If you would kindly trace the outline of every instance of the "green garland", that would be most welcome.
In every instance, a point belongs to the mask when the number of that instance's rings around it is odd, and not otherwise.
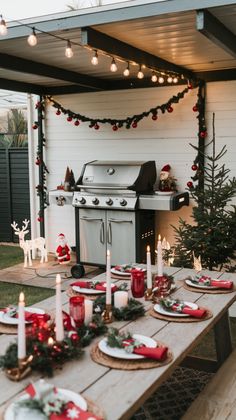
[[[142,303],[132,298],[131,297],[128,301],[128,305],[124,307],[120,308],[116,308],[112,305],[112,313],[115,319],[119,321],[124,320],[134,320],[138,318],[139,317],[144,316],[145,312],[145,311],[144,307]],[[105,310],[106,302],[106,296],[102,296],[97,298],[94,302],[94,309],[95,313],[101,313]]]

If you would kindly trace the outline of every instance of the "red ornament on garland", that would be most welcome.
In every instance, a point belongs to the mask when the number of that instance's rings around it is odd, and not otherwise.
[[[191,168],[194,172],[195,171],[198,170],[198,166],[195,164],[193,164]]]
[[[80,121],[78,120],[77,119],[74,123],[75,126],[79,126],[80,125]]]
[[[207,136],[207,131],[201,131],[200,134],[201,139],[202,138],[206,138]]]
[[[38,217],[37,220],[38,222],[42,222],[43,221],[43,217]]]
[[[101,127],[96,123],[94,126],[94,129],[97,130]]]
[[[72,117],[70,116],[68,116],[67,119],[68,122],[71,122],[72,121]]]
[[[167,111],[168,113],[172,113],[174,109],[173,108],[172,106],[168,106]]]
[[[192,109],[193,111],[194,112],[198,112],[198,106],[199,105],[195,104]]]
[[[193,89],[193,87],[192,83],[189,82],[188,85],[188,89]]]
[[[57,116],[61,115],[61,111],[59,109],[56,111],[56,115],[59,115]]]
[[[113,131],[117,131],[118,129],[117,125],[113,125],[112,128]]]
[[[32,126],[32,127],[35,131],[36,128],[37,130],[39,126],[37,122],[35,122]]]
[[[132,128],[137,128],[137,122],[133,122],[132,124]]]
[[[152,120],[156,121],[158,119],[158,115],[157,114],[153,114],[152,116]]]
[[[78,336],[77,332],[73,332],[70,336],[70,338],[73,343],[77,343],[79,340],[79,334]]]
[[[188,181],[187,184],[188,188],[192,188],[193,186],[193,185],[192,181]]]
[[[36,165],[40,165],[42,163],[40,158],[37,158],[35,162]]]

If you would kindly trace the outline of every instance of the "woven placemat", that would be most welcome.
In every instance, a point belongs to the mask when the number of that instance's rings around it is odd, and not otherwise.
[[[201,309],[206,309],[207,312],[206,313],[205,317],[201,318],[187,317],[176,317],[164,315],[158,313],[152,309],[148,311],[148,314],[157,319],[161,319],[162,320],[175,322],[184,323],[199,322],[207,320],[213,317],[213,314],[209,309],[205,308],[198,308]]]
[[[12,325],[0,323],[0,333],[3,334],[17,334],[18,326],[16,325]]]
[[[111,273],[111,278],[116,279],[123,281],[130,281],[131,279],[131,275],[124,276],[118,275]]]
[[[208,289],[197,287],[192,287],[186,284],[184,280],[183,281],[183,286],[186,290],[199,293],[214,294],[223,294],[235,292],[236,288],[234,285],[232,289]]]
[[[105,295],[106,294],[91,294],[93,295],[89,294],[85,294],[77,292],[72,289],[72,287],[69,287],[66,292],[69,297],[78,296],[82,296],[86,299],[88,299],[94,301],[95,301],[97,297]]]
[[[114,369],[125,370],[135,370],[155,368],[163,366],[169,363],[173,360],[173,354],[169,349],[168,351],[166,360],[162,362],[155,360],[147,359],[129,360],[112,357],[107,355],[100,351],[97,342],[92,348],[90,352],[91,357],[93,361],[104,366],[109,367]],[[157,342],[157,346],[164,346],[164,343]]]

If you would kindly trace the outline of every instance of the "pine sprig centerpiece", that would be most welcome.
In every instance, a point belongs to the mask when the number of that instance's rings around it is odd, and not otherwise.
[[[116,348],[120,348],[124,349],[127,353],[133,353],[133,349],[143,346],[143,344],[139,341],[134,339],[132,334],[129,332],[119,332],[119,330],[115,328],[111,328],[108,333],[107,336],[107,343],[109,347]]]
[[[119,321],[122,320],[134,320],[138,318],[139,317],[144,316],[145,312],[145,311],[144,307],[142,303],[132,298],[131,297],[128,301],[128,305],[121,308],[115,308],[113,305],[112,309],[112,313],[115,319]],[[104,311],[106,304],[106,300],[105,296],[99,296],[94,302],[94,309],[95,313],[100,314]]]
[[[163,309],[167,311],[171,311],[173,310],[173,306],[175,306],[175,311],[181,313],[185,305],[184,302],[178,299],[164,298],[162,299],[160,299],[159,303]]]

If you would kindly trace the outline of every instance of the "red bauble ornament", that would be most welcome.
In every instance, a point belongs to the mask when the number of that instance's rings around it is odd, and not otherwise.
[[[156,121],[158,118],[157,114],[153,114],[152,116],[152,120]]]
[[[41,163],[41,159],[37,158],[35,162],[36,165],[40,165]]]
[[[193,89],[193,87],[192,83],[188,83],[188,89]]]
[[[32,126],[32,128],[35,129],[33,130],[38,129],[38,123],[34,123]]]
[[[74,123],[75,126],[79,126],[80,125],[80,121],[78,120],[77,119]]]
[[[74,343],[78,342],[79,341],[79,337],[77,333],[78,332],[75,332],[71,334],[70,337],[71,341]]]
[[[97,130],[101,127],[96,123],[94,126],[94,129]]]
[[[194,111],[192,112],[197,112],[198,110],[198,105],[196,105],[198,104],[194,105],[192,109]]]
[[[193,185],[192,181],[188,181],[187,184],[188,188],[192,188],[193,186]]]
[[[56,115],[59,115],[57,116],[61,115],[61,111],[59,109],[56,111]]]
[[[132,128],[137,128],[137,122],[133,122],[132,124]]]
[[[43,221],[43,217],[38,217],[37,220],[38,222],[42,222]]]
[[[117,131],[118,129],[117,125],[113,125],[112,128],[113,131]]]
[[[191,168],[193,171],[196,171],[198,168],[199,167],[195,164],[193,164]]]
[[[207,136],[207,131],[201,131],[200,134],[201,139],[202,138],[206,138]]]
[[[67,119],[68,122],[71,122],[72,121],[72,117],[70,116],[68,116]]]
[[[172,108],[174,107],[170,106],[167,108],[167,112],[172,113],[174,109]]]

